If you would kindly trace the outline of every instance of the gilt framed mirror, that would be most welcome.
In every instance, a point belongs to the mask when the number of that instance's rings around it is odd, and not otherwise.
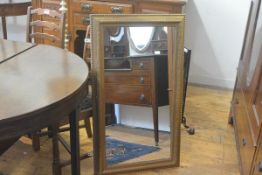
[[[180,158],[180,125],[182,116],[183,84],[184,15],[157,15],[143,14],[133,15],[91,15],[92,65],[92,72],[96,77],[96,88],[93,92],[94,108],[94,156],[95,174],[110,174],[172,166],[179,166]],[[142,45],[134,44],[136,32],[143,32],[149,29],[151,33],[146,37]],[[111,124],[106,123],[106,105],[111,104],[114,112],[111,115],[115,122]],[[118,29],[112,37],[111,29]],[[140,50],[133,49],[137,46]],[[130,37],[130,31],[132,31],[132,37]]]

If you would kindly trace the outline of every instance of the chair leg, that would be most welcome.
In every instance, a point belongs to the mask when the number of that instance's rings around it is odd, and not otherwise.
[[[6,20],[5,16],[2,16],[2,27],[3,35],[3,39],[7,39],[7,33],[6,24]]]
[[[58,126],[53,126],[52,129],[52,133],[53,131],[52,135],[53,151],[53,175],[61,175],[62,173],[60,163],[60,155],[59,151],[58,136]]]
[[[85,127],[88,138],[91,138],[92,136],[91,124],[90,119],[89,117],[85,117],[84,120]]]
[[[40,137],[36,134],[38,133],[33,133],[31,136],[32,142],[32,146],[34,151],[39,151],[40,149]]]

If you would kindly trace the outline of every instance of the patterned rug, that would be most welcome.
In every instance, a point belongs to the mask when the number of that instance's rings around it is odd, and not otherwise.
[[[130,143],[114,139],[107,137],[106,140],[106,144],[107,164],[109,165],[113,165],[122,162],[151,153],[157,151],[161,150],[160,149],[159,147],[150,146],[132,143]]]

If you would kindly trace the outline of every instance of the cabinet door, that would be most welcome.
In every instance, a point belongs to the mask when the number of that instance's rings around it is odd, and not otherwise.
[[[252,44],[248,47],[250,47],[250,52],[248,57],[244,57],[243,63],[245,63],[245,66],[243,66],[243,81],[244,79],[242,86],[244,93],[249,115],[249,120],[251,124],[252,128],[252,131],[254,135],[254,141],[257,142],[257,140],[259,132],[259,128],[261,124],[262,120],[262,89],[261,78],[262,50],[262,39],[261,41],[262,35],[262,13],[260,13],[262,10],[261,6],[257,13],[256,17],[255,26],[253,30],[255,31],[254,34],[254,38]]]
[[[234,96],[235,96],[234,110],[235,128],[237,146],[240,159],[240,164],[241,170],[243,175],[249,175],[249,174],[251,170],[253,158],[255,150],[255,148],[250,130],[250,126],[248,120],[248,114],[246,110],[246,104],[244,98],[243,93],[238,83],[237,82]]]

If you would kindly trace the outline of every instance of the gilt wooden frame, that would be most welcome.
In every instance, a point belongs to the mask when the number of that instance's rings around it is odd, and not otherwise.
[[[185,18],[184,15],[156,14],[143,14],[135,15],[137,14],[123,15],[103,15],[91,15],[91,32],[92,48],[91,52],[92,56],[92,72],[96,78],[95,82],[96,88],[94,88],[93,96],[94,106],[94,168],[95,174],[110,174],[148,169],[163,167],[179,166],[180,160],[180,125],[182,117],[183,86],[183,69],[184,61],[183,57],[184,43],[184,22]],[[104,81],[104,54],[103,50],[104,36],[103,30],[105,26],[110,26],[113,25],[130,26],[139,25],[148,26],[152,25],[175,26],[176,30],[169,28],[168,43],[168,59],[170,64],[168,65],[169,85],[170,85],[169,89],[170,119],[170,157],[166,159],[152,160],[143,162],[120,165],[114,165],[110,167],[106,166],[105,147],[105,104]]]

